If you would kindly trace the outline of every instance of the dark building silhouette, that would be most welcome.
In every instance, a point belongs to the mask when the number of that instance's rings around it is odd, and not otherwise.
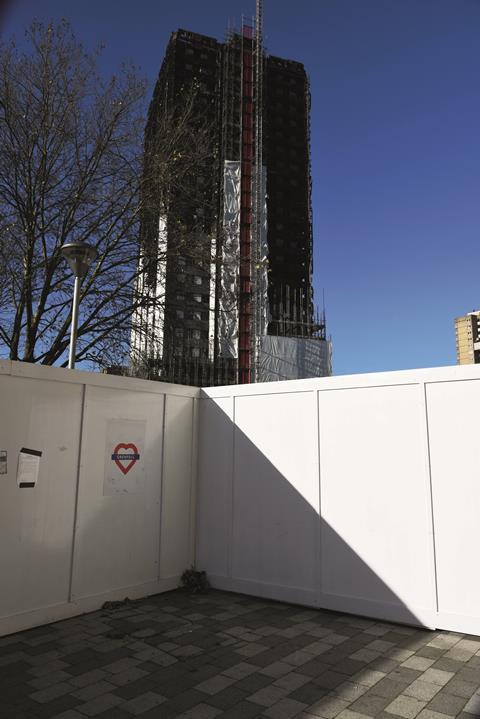
[[[330,344],[326,341],[324,316],[314,318],[312,279],[312,229],[309,126],[310,98],[308,77],[301,63],[267,55],[263,50],[258,32],[244,26],[240,32],[231,32],[225,43],[185,30],[176,31],[171,36],[150,105],[145,135],[145,166],[152,200],[142,217],[142,241],[154,261],[145,281],[153,294],[164,293],[164,306],[144,315],[142,322],[155,329],[156,342],[133,337],[134,350],[144,354],[166,379],[201,384],[262,381],[262,352],[265,359],[279,343],[269,345],[267,336],[301,338],[313,341],[308,355],[322,354],[322,368],[313,370],[315,374],[330,374]],[[197,123],[202,128],[200,153],[193,169],[168,183],[168,197],[155,194],[155,163],[161,162],[162,128],[174,116],[182,117],[188,105],[188,123]],[[300,377],[310,370],[299,369]]]

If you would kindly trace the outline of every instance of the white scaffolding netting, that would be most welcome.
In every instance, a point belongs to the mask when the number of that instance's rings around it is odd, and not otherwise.
[[[266,335],[260,339],[260,344],[258,382],[265,382],[328,376],[332,375],[332,357],[331,342],[327,340]]]
[[[254,304],[256,308],[256,331],[258,338],[266,335],[268,323],[270,319],[268,296],[268,249],[267,226],[267,195],[266,191],[267,177],[266,167],[263,165],[261,176],[260,199],[260,223],[258,224],[259,234],[256,250],[256,265],[254,269],[254,285],[255,299]],[[254,212],[254,226],[256,226],[256,218]]]
[[[220,277],[218,327],[219,349],[220,356],[235,359],[238,355],[238,275],[240,244],[240,196],[241,166],[239,161],[225,161],[224,168],[224,189],[223,238],[219,269]]]

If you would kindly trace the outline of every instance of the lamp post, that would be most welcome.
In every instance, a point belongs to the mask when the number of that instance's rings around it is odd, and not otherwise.
[[[68,263],[75,277],[73,300],[70,342],[68,368],[73,369],[75,365],[76,343],[77,337],[78,311],[81,281],[86,274],[90,265],[97,258],[97,250],[89,244],[82,242],[72,242],[64,244],[61,248],[61,253]]]

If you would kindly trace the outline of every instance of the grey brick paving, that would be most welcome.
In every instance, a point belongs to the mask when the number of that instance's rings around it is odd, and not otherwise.
[[[188,595],[180,590],[138,601],[129,601],[100,611],[0,639],[0,719],[130,719],[136,715],[145,719],[359,719],[472,719],[480,717],[480,637],[450,632],[435,632],[321,610],[304,609],[286,604],[215,591],[202,595]]]

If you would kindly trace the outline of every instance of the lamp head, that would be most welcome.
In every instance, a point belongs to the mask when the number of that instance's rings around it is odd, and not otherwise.
[[[90,265],[97,258],[97,250],[92,246],[83,242],[71,242],[64,244],[61,248],[61,252],[63,256],[67,261],[75,277],[83,278],[87,272]]]

